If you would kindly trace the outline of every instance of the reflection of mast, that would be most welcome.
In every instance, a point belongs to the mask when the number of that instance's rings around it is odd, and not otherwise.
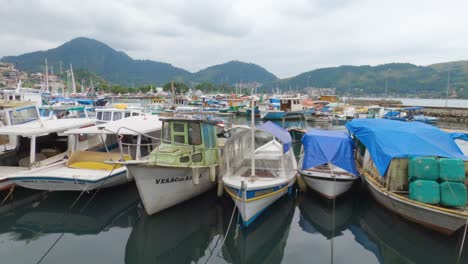
[[[70,66],[71,77],[72,85],[72,93],[76,94],[76,86],[74,76],[72,65],[71,63]]]

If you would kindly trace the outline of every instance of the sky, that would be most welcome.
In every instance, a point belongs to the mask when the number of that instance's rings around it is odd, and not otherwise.
[[[407,62],[425,66],[434,63],[468,59],[468,1],[374,0],[238,0],[234,1],[220,0],[50,0],[0,0],[0,57],[53,48],[76,37],[90,37],[106,43],[113,48],[124,52],[135,59],[147,59],[166,62],[193,72],[213,65],[235,60],[258,64],[281,78],[289,77],[318,68],[345,65],[376,65],[393,62]]]

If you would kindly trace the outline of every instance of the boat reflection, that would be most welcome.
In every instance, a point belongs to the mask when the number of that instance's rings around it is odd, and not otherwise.
[[[315,193],[308,192],[300,196],[299,204],[300,216],[299,225],[306,233],[319,233],[328,239],[342,235],[342,232],[350,226],[353,215],[353,211],[357,200],[352,197],[352,193],[348,193],[341,197],[337,198],[335,205],[335,210],[333,210],[333,200],[325,199]]]
[[[132,183],[124,186],[103,190],[96,193],[83,194],[71,210],[70,208],[79,195],[71,192],[56,192],[41,194],[36,200],[32,200],[26,205],[20,206],[9,211],[2,213],[0,217],[0,232],[12,232],[14,240],[27,240],[34,239],[45,234],[58,233],[71,233],[77,235],[97,234],[112,227],[131,227],[136,221],[138,217],[137,205],[139,201],[139,196],[136,188]],[[23,199],[32,199],[29,195]]]
[[[205,255],[205,251],[214,237],[219,234],[219,230],[221,230],[221,224],[222,208],[214,192],[209,192],[200,196],[163,211],[153,216],[149,216],[144,212],[139,221],[133,229],[131,234],[127,242],[125,253],[125,263],[189,263],[196,262]]]
[[[370,196],[363,205],[359,220],[360,229],[366,234],[367,239],[371,241],[376,245],[376,249],[375,253],[382,263],[457,263],[457,260],[460,248],[460,243],[462,239],[462,233],[449,237],[424,228],[421,226],[401,218],[378,205]],[[460,263],[468,263],[468,252],[465,250]]]
[[[284,251],[295,209],[295,199],[289,196],[285,196],[270,207],[248,228],[240,228],[236,238],[236,225],[232,224],[229,233],[222,251],[224,259],[230,263],[281,263],[284,256]],[[229,223],[232,210],[225,210],[226,214],[224,218],[226,227]]]

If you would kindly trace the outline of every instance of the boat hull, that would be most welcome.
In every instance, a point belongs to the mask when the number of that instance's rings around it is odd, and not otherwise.
[[[122,168],[121,170],[117,170],[107,176],[97,180],[85,180],[86,177],[82,175],[78,178],[68,178],[52,176],[35,176],[13,177],[11,178],[12,182],[22,187],[30,189],[52,191],[91,191],[96,189],[113,187],[119,185],[124,184],[129,182],[126,169]]]
[[[376,201],[388,209],[401,216],[409,220],[422,225],[428,228],[448,235],[452,234],[464,226],[467,221],[465,217],[441,210],[434,209],[428,206],[420,205],[405,199],[379,188],[371,179],[367,178],[368,176],[363,177],[370,192]]]
[[[265,209],[286,194],[286,193],[291,192],[292,187],[294,183],[294,179],[293,181],[275,186],[262,189],[249,190],[247,185],[246,195],[247,199],[243,199],[239,191],[240,186],[232,186],[226,185],[225,188],[226,191],[233,200],[235,202],[236,206],[241,214],[244,226],[248,227],[254,220],[258,218]],[[257,195],[258,193],[262,193],[262,195]]]
[[[331,177],[323,177],[307,174],[301,172],[301,174],[308,187],[313,190],[326,197],[327,198],[332,199],[344,193],[350,189],[353,183],[356,179],[358,178],[354,177],[335,179]]]
[[[192,180],[192,168],[158,167],[136,165],[126,165],[130,172],[134,177],[146,212],[151,215],[199,195],[206,192],[216,185],[209,180],[209,168],[199,168],[199,182],[196,186]]]

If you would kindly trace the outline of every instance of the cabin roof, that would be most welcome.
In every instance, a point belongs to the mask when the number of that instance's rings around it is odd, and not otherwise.
[[[131,135],[137,135],[140,133],[147,134],[156,131],[161,130],[162,126],[162,122],[160,121],[158,116],[154,115],[133,116],[99,125],[76,129],[73,129],[65,132],[65,134],[108,134]],[[126,129],[128,128],[132,130]]]
[[[193,122],[204,123],[214,125],[218,124],[218,122],[217,120],[199,119],[193,118],[179,117],[181,118],[175,117],[168,117],[166,118],[160,118],[161,121],[166,122]]]
[[[38,121],[34,121],[17,125],[7,126],[0,127],[0,135],[13,135],[26,137],[33,136],[40,136],[52,133],[60,133],[71,129],[94,124],[96,120],[88,119],[78,119],[74,118],[72,119],[55,119]]]

